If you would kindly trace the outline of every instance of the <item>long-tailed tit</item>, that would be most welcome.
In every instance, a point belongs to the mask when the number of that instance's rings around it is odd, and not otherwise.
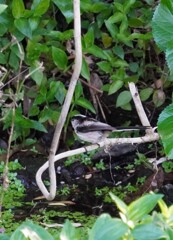
[[[83,115],[74,115],[76,116],[72,117],[71,122],[75,132],[80,139],[87,142],[94,143],[98,143],[105,140],[109,135],[112,132],[138,130],[145,130],[150,127],[141,126],[137,127],[113,127],[108,124],[104,123],[101,122]]]

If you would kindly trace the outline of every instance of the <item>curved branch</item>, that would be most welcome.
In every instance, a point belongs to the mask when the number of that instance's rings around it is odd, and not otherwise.
[[[56,153],[59,142],[60,136],[69,110],[72,99],[76,84],[80,74],[82,63],[82,57],[81,36],[81,30],[80,9],[80,0],[73,0],[74,18],[74,31],[75,53],[75,64],[74,69],[69,86],[68,90],[62,109],[58,122],[55,129],[54,135],[51,146],[49,156],[49,166],[50,188],[50,194],[47,190],[45,186],[42,181],[40,181],[39,175],[39,171],[37,172],[36,177],[36,181],[40,189],[47,200],[53,200],[56,194],[56,174],[54,164],[54,157]]]
[[[130,138],[110,138],[105,141],[107,142],[100,142],[99,145],[97,144],[92,145],[65,152],[59,154],[54,157],[53,161],[55,164],[55,162],[68,157],[86,152],[88,152],[96,149],[100,147],[109,147],[110,145],[127,143],[131,144],[138,143],[138,144],[140,143],[156,141],[160,138],[159,137],[158,133],[154,133],[150,134],[146,134],[146,135],[142,137]],[[37,181],[37,185],[39,182],[39,186],[43,193],[43,190],[46,191],[46,189],[42,180],[42,176],[43,172],[49,167],[48,160],[37,172],[36,177]]]

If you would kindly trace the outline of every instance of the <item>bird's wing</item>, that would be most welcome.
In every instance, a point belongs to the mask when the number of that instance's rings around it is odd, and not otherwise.
[[[98,131],[111,131],[115,130],[115,128],[105,123],[102,123],[97,121],[93,122],[89,121],[85,121],[85,124],[81,126],[79,126],[77,127],[77,131],[83,132],[83,133],[87,132]]]

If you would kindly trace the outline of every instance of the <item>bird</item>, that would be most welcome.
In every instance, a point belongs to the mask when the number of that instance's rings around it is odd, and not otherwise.
[[[93,118],[91,118],[81,114],[77,114],[79,115],[74,115],[71,119],[71,123],[74,130],[77,136],[83,141],[88,142],[94,144],[98,143],[105,140],[109,135],[112,132],[128,131],[139,130],[145,130],[152,127],[147,126],[131,127],[113,127],[110,125],[106,123],[101,122]]]

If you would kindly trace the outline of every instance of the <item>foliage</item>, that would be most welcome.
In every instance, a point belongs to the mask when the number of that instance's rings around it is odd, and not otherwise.
[[[5,209],[10,209],[13,205],[13,207],[22,205],[22,202],[18,200],[25,196],[25,190],[24,186],[21,181],[18,177],[16,171],[16,170],[21,169],[22,169],[22,167],[17,160],[14,161],[9,163],[8,168],[9,166],[9,171],[8,178],[10,182],[7,192],[6,190],[4,194],[3,205]],[[4,170],[4,162],[1,162],[0,167],[0,173],[2,174]],[[0,187],[0,192],[2,192],[2,184]]]
[[[173,17],[173,4],[171,0],[166,1],[162,0],[161,0],[160,4],[157,7],[154,13],[152,24],[153,30],[153,34],[154,38],[160,49],[162,49],[165,53],[168,66],[172,76],[173,71],[172,60],[173,47],[172,42],[172,33],[171,35],[173,25],[172,21]],[[173,157],[173,148],[172,139],[173,141],[172,130],[173,125],[172,122],[172,116],[173,104],[171,104],[163,110],[158,120],[158,130],[162,140],[165,151],[168,157],[172,159]]]
[[[54,125],[57,122],[66,93],[70,77],[74,59],[73,38],[73,30],[72,26],[73,12],[72,1],[67,0],[63,1],[63,4],[56,0],[50,0],[26,1],[21,0],[7,1],[2,0],[0,7],[0,43],[1,51],[0,56],[1,84],[0,88],[2,97],[0,103],[2,122],[1,128],[5,130],[9,128],[11,124],[11,109],[14,101],[16,106],[15,123],[15,133],[12,140],[22,140],[30,135],[33,130],[45,132],[48,124]],[[154,68],[156,72],[160,73],[160,68],[150,62],[146,64],[145,59],[147,55],[147,49],[152,37],[149,24],[152,16],[152,9],[155,1],[130,1],[120,0],[109,3],[103,1],[87,0],[88,1],[81,0],[83,62],[81,75],[85,81],[89,81],[91,72],[98,72],[103,85],[102,90],[109,95],[117,93],[117,97],[113,107],[120,107],[126,110],[131,110],[131,97],[129,91],[125,89],[128,81],[150,80],[146,70]],[[71,117],[79,111],[86,110],[94,114],[96,113],[86,88],[79,82],[77,86],[65,128],[65,133]],[[140,93],[144,101],[148,100],[154,93],[153,87],[146,87]]]
[[[23,202],[22,202],[25,196],[25,188],[20,179],[18,179],[18,174],[17,176],[16,170],[18,170],[22,169],[22,167],[18,160],[13,161],[9,162],[8,167],[9,171],[8,175],[9,183],[8,190],[4,191],[2,206],[1,221],[1,226],[8,230],[6,231],[9,232],[10,232],[16,228],[16,225],[19,225],[20,222],[14,224],[14,218],[12,210],[16,207],[20,207],[23,206]],[[0,167],[0,175],[1,173],[1,176],[4,171],[4,162],[1,162]],[[2,185],[1,183],[0,189],[1,195],[2,193]]]
[[[162,195],[153,193],[147,194],[127,205],[121,200],[117,197],[110,192],[110,195],[120,212],[120,217],[118,218],[111,217],[109,214],[103,214],[98,217],[96,221],[92,227],[88,232],[88,236],[83,239],[94,240],[102,240],[106,239],[119,240],[125,240],[127,239],[136,240],[153,239],[151,240],[168,239],[172,239],[173,233],[173,223],[172,219],[173,213],[173,207],[171,206],[168,208],[162,199]],[[6,240],[18,239],[20,238],[24,240],[29,238],[36,239],[32,237],[34,236],[41,240],[48,239],[56,239],[51,235],[43,228],[32,222],[28,220],[18,227],[10,237],[4,234],[1,234],[0,239],[8,239]],[[81,231],[75,228],[69,220],[67,220],[62,229],[59,238],[55,238],[60,240],[67,239],[81,239]],[[158,202],[161,211],[152,211]]]

